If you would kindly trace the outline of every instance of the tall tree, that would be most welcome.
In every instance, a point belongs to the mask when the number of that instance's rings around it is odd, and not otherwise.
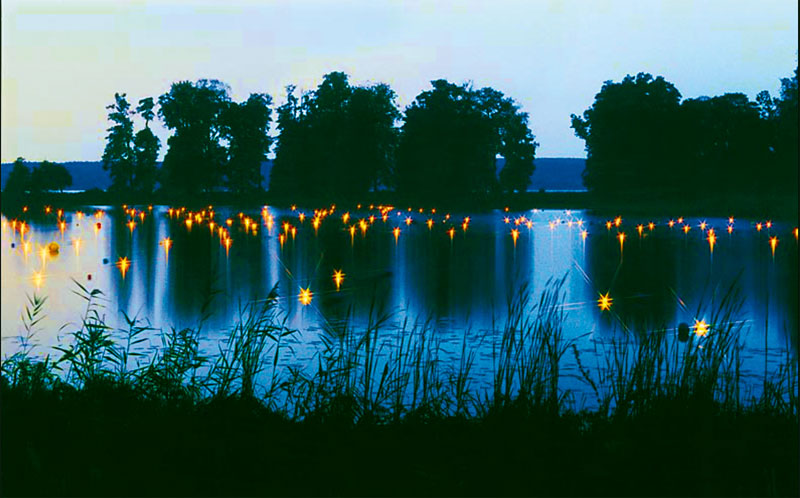
[[[156,165],[161,143],[149,127],[150,121],[154,120],[154,100],[151,96],[139,101],[136,111],[145,121],[145,128],[137,132],[133,139],[134,169],[133,187],[137,191],[147,194],[152,193],[155,187],[157,172]]]
[[[429,197],[494,192],[500,186],[496,170],[497,156],[504,156],[508,164],[501,175],[502,187],[508,190],[523,190],[528,184],[530,175],[533,171],[533,161],[536,144],[527,124],[527,117],[511,99],[492,88],[473,89],[469,84],[457,85],[444,80],[432,81],[432,89],[420,93],[406,111],[406,119],[402,128],[397,157],[397,185],[399,190],[407,194]]]
[[[263,180],[261,172],[261,163],[265,160],[271,144],[271,138],[268,134],[271,121],[271,96],[264,94],[251,94],[246,102],[239,103],[231,102],[223,113],[224,135],[229,142],[228,153],[228,162],[225,170],[226,182],[231,190],[242,193],[262,190]]]
[[[395,123],[400,115],[395,103],[395,94],[387,84],[352,87],[345,72],[334,72],[325,75],[322,82],[315,91],[302,94],[299,98],[294,94],[295,87],[287,87],[287,102],[278,109],[278,139],[275,162],[270,181],[270,189],[276,191],[295,191],[314,196],[349,196],[366,193],[370,188],[376,189],[391,182],[393,158],[397,134]]]
[[[108,118],[113,124],[107,131],[106,144],[102,159],[103,168],[110,172],[112,183],[111,188],[115,190],[130,190],[133,186],[134,157],[133,146],[133,132],[132,111],[129,103],[126,98],[126,94],[115,93],[114,102],[106,107],[109,111]]]
[[[662,188],[669,184],[679,184],[679,178],[683,176],[674,169],[681,152],[677,135],[681,94],[673,85],[660,76],[653,78],[651,74],[639,73],[635,77],[628,75],[619,83],[605,81],[593,104],[581,117],[572,114],[572,126],[577,136],[585,141],[587,154],[584,183],[592,191],[607,193],[636,190]]]
[[[776,152],[776,170],[772,180],[784,191],[797,193],[798,177],[798,70],[796,67],[793,77],[781,79],[781,96],[777,103],[775,146]]]
[[[14,161],[12,169],[6,181],[3,191],[2,199],[5,204],[16,204],[22,200],[26,192],[30,189],[31,179],[31,172],[29,168],[25,163],[24,158],[19,157]]]
[[[184,81],[172,84],[169,92],[159,97],[159,115],[168,129],[174,130],[174,134],[168,139],[168,149],[162,168],[161,184],[171,190],[186,193],[196,193],[202,190],[209,190],[219,186],[226,157],[226,150],[220,142],[223,134],[221,116],[230,101],[228,85],[216,80],[200,80],[195,83]]]

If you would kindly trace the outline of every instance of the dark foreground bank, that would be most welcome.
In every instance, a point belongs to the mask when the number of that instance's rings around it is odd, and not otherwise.
[[[66,388],[31,393],[2,384],[2,496],[200,496],[265,495],[563,495],[594,496],[645,495],[792,496],[798,492],[798,435],[797,420],[752,410],[734,415],[714,406],[665,405],[649,414],[623,419],[610,419],[590,414],[551,414],[526,410],[523,402],[477,419],[409,417],[402,422],[380,425],[365,422],[354,426],[331,417],[292,422],[272,412],[257,401],[236,397],[198,404],[165,403],[141,399],[133,390],[109,385],[80,390]]]

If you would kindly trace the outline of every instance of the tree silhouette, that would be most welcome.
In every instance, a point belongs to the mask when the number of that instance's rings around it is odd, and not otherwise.
[[[399,117],[394,93],[386,84],[352,87],[345,72],[334,72],[325,75],[317,90],[296,97],[294,85],[287,87],[287,102],[278,109],[278,136],[275,161],[270,180],[270,191],[293,191],[315,196],[350,196],[367,192],[370,188],[377,189],[381,185],[388,186],[391,181],[393,157],[397,134],[394,124]]]
[[[167,128],[176,132],[168,140],[168,150],[163,163],[161,182],[164,187],[173,191],[188,194],[211,190],[219,185],[227,153],[220,141],[223,134],[221,116],[230,101],[228,85],[216,80],[200,80],[195,83],[184,81],[173,83],[169,92],[159,97],[159,115]]]
[[[2,200],[7,205],[12,204],[16,204],[22,200],[26,192],[30,189],[31,177],[31,171],[25,163],[24,158],[18,157],[14,162],[6,182],[3,192]]]
[[[134,169],[133,187],[137,191],[147,194],[152,193],[155,187],[157,172],[156,164],[158,153],[160,149],[160,141],[148,126],[154,118],[154,100],[151,96],[140,100],[136,111],[145,121],[145,128],[136,133],[133,139]]]
[[[271,139],[268,134],[271,118],[271,96],[264,94],[251,94],[246,102],[240,103],[231,102],[223,112],[222,120],[224,129],[223,134],[229,143],[228,152],[228,160],[225,172],[228,188],[234,191],[242,193],[262,190],[263,179],[261,172],[261,163],[265,160],[271,144]]]
[[[796,67],[793,77],[781,79],[781,98],[776,102],[777,113],[776,118],[775,147],[777,167],[774,172],[773,182],[785,191],[797,193],[798,175],[798,71]]]
[[[507,169],[501,176],[503,189],[512,190],[525,190],[532,172],[536,144],[527,125],[527,115],[520,112],[516,104],[497,90],[486,88],[475,91],[468,84],[457,85],[444,80],[436,80],[431,82],[433,89],[421,92],[406,110],[406,118],[402,129],[397,158],[397,189],[408,195],[427,197],[493,192],[499,187],[495,165],[498,154],[507,158]]]
[[[674,86],[662,77],[653,78],[651,74],[639,73],[635,77],[628,75],[619,83],[605,81],[593,104],[581,117],[571,114],[572,126],[576,135],[585,141],[587,156],[584,183],[592,192],[609,193],[646,189],[656,190],[680,183],[682,173],[673,169],[681,154],[678,137],[678,118],[681,94]]]
[[[40,193],[48,191],[62,191],[66,188],[72,185],[72,177],[66,168],[62,165],[45,160],[32,169],[31,176],[30,189],[32,193]]]
[[[106,107],[109,111],[108,118],[114,125],[108,129],[107,141],[102,158],[103,169],[109,171],[112,181],[111,190],[130,190],[133,186],[134,154],[132,145],[133,137],[133,123],[131,118],[132,112],[130,105],[126,98],[126,94],[115,93],[114,102]]]

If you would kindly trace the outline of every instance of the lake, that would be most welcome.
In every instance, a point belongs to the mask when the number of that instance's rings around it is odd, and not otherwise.
[[[386,347],[399,340],[403,324],[426,323],[436,334],[443,363],[457,364],[464,344],[475,351],[474,379],[478,385],[491,379],[497,330],[502,328],[510,300],[522,290],[531,297],[523,309],[532,312],[542,292],[562,277],[563,335],[588,357],[619,334],[637,335],[663,327],[672,338],[683,321],[700,337],[714,307],[731,288],[741,295],[741,308],[734,318],[741,328],[743,377],[755,394],[766,372],[773,372],[798,345],[798,246],[795,226],[766,220],[680,218],[680,212],[652,218],[603,219],[581,210],[531,210],[519,212],[452,213],[399,209],[320,207],[316,223],[314,207],[287,209],[257,206],[249,209],[219,207],[189,216],[189,210],[164,206],[125,208],[118,206],[88,206],[79,211],[40,213],[28,219],[22,236],[19,221],[2,217],[2,330],[4,357],[19,347],[16,337],[23,333],[21,316],[30,295],[48,297],[35,339],[39,356],[65,341],[80,322],[86,301],[75,293],[79,285],[104,292],[101,300],[108,325],[124,326],[123,312],[165,330],[199,325],[205,302],[211,314],[202,321],[201,348],[212,356],[247,302],[265,299],[276,284],[280,312],[288,327],[299,330],[292,338],[292,352],[282,357],[281,364],[312,370],[323,344],[323,331],[346,320],[355,329],[366,327],[369,314],[386,316]],[[559,387],[575,391],[578,406],[592,406],[571,355],[565,358]],[[155,330],[144,349],[157,348],[161,340]]]

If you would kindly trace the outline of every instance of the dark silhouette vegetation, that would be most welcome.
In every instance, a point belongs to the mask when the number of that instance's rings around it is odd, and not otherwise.
[[[18,204],[28,198],[41,200],[43,195],[50,192],[62,191],[72,185],[72,177],[64,166],[45,160],[31,168],[21,156],[14,161],[10,174],[5,183],[3,191],[3,202],[13,205]]]
[[[562,279],[544,291],[533,313],[526,312],[529,294],[522,288],[488,339],[497,342],[488,387],[477,389],[474,345],[465,340],[455,360],[444,361],[432,322],[404,327],[392,348],[381,343],[391,331],[379,306],[372,306],[364,329],[337,322],[320,332],[321,350],[308,369],[281,366],[296,333],[277,312],[275,290],[264,300],[252,302],[210,355],[199,349],[203,320],[191,328],[154,331],[147,322],[128,317],[121,331],[106,326],[99,290],[78,289],[87,302],[82,321],[71,328],[67,338],[46,357],[36,350],[35,337],[46,301],[34,295],[25,311],[16,353],[4,357],[0,368],[2,473],[0,487],[3,496],[96,496],[420,495],[707,496],[787,496],[798,490],[798,438],[797,357],[789,352],[779,368],[765,377],[762,394],[751,398],[742,376],[741,307],[732,291],[717,299],[707,337],[676,341],[666,326],[629,333],[608,344],[599,358],[577,348],[564,332]],[[558,384],[563,375],[579,375],[597,397],[595,410],[576,410],[572,393]],[[565,356],[574,356],[578,367],[572,374],[562,369]],[[156,334],[157,350],[145,346],[147,334]]]
[[[590,191],[605,196],[627,195],[633,193],[659,193],[675,198],[695,198],[746,193],[766,197],[773,195],[797,195],[798,177],[798,148],[797,73],[793,77],[781,80],[781,96],[773,99],[767,91],[760,92],[755,101],[740,93],[728,93],[720,96],[683,99],[677,88],[663,78],[643,73],[626,77],[620,82],[605,82],[591,107],[580,116],[572,115],[572,125],[576,135],[586,142],[587,159],[584,181]]]

